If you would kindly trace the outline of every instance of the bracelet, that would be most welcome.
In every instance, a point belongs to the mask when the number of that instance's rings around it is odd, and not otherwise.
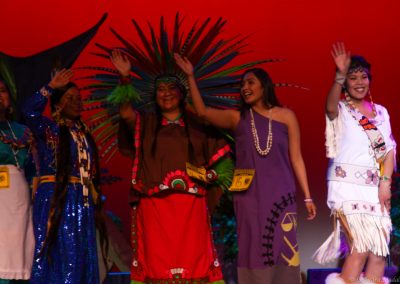
[[[380,177],[379,180],[385,182],[386,181],[391,183],[392,179],[393,178],[384,175]]]
[[[40,94],[45,97],[47,98],[51,96],[51,95],[54,91],[54,89],[47,85],[43,86],[40,90]]]
[[[133,78],[129,75],[127,76],[120,76],[119,81],[120,85],[127,85],[131,83],[132,79]]]
[[[313,199],[311,198],[308,198],[304,199],[305,204],[306,203],[310,203],[313,202]]]
[[[343,86],[346,79],[346,76],[341,74],[337,72],[336,73],[335,78],[335,82],[342,86]]]

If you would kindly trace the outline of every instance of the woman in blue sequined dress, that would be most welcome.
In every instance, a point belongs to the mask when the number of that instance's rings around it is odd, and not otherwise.
[[[96,225],[104,237],[105,235],[104,223],[101,217],[101,207],[99,187],[99,164],[95,142],[80,118],[82,102],[78,88],[70,80],[72,76],[72,71],[63,69],[56,74],[49,83],[29,99],[23,110],[25,118],[37,141],[40,169],[39,186],[34,196],[33,215],[34,231],[36,242],[31,283],[99,283],[98,257],[96,247]],[[48,118],[43,115],[48,99],[51,107],[53,119]]]

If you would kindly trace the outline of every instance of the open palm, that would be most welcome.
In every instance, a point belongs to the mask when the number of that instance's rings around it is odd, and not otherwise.
[[[177,64],[187,76],[189,76],[193,75],[193,66],[191,62],[185,57],[183,57],[177,53],[174,53],[174,57]]]
[[[61,88],[68,84],[70,81],[73,75],[73,71],[70,69],[66,69],[64,68],[63,70],[57,71],[50,81],[49,86],[54,89]]]
[[[343,42],[338,42],[334,44],[333,43],[331,53],[338,70],[341,74],[347,74],[348,69],[350,65],[351,61],[350,51],[347,51]]]
[[[122,54],[123,53],[119,50],[115,49],[112,51],[111,58],[111,62],[112,62],[114,66],[122,76],[130,76],[131,64],[129,60],[126,55]]]

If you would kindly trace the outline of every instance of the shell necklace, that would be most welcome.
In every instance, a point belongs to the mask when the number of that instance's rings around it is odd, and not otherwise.
[[[261,149],[258,135],[255,123],[253,112],[253,111],[250,107],[250,111],[251,121],[250,120],[252,134],[255,147],[258,153],[262,156],[266,156],[270,151],[272,147],[273,138],[272,129],[272,119],[271,115],[272,109],[273,108],[269,109],[269,124],[267,138],[266,146],[265,151]]]
[[[13,154],[15,160],[16,166],[19,169],[21,169],[21,167],[18,161],[17,155],[19,150],[17,147],[14,147],[13,143],[11,143],[9,144]],[[12,135],[12,137],[14,141],[11,141],[17,143],[18,141],[18,140],[10,124],[9,120],[7,120],[7,123],[9,128]],[[6,137],[6,134],[2,131],[4,130],[0,130],[0,132],[2,136]]]

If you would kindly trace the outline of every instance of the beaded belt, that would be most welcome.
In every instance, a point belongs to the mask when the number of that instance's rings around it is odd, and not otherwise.
[[[44,176],[41,176],[38,180],[38,182],[36,186],[33,186],[32,195],[32,197],[33,199],[37,190],[37,186],[40,184],[45,183],[52,183],[56,181],[56,179],[54,175],[48,175]],[[93,184],[94,183],[90,182],[89,189],[95,203],[97,202],[97,198],[98,194],[94,188]],[[78,184],[81,183],[81,178],[74,176],[69,176],[68,181],[68,183]],[[83,196],[86,197],[87,199],[87,196]]]
[[[347,216],[347,215],[356,214],[367,214],[382,217],[389,217],[389,215],[386,208],[382,214],[380,206],[379,204],[362,201],[344,201],[342,205],[343,214]]]
[[[328,167],[327,178],[328,181],[338,181],[356,184],[366,186],[377,187],[379,184],[379,170],[374,167],[368,167],[358,166],[350,164],[338,163],[333,163]]]
[[[39,179],[39,184],[45,183],[56,182],[56,177],[52,175],[48,175],[44,176],[41,176]],[[79,177],[73,176],[69,176],[68,181],[70,183],[81,183],[81,179]]]

